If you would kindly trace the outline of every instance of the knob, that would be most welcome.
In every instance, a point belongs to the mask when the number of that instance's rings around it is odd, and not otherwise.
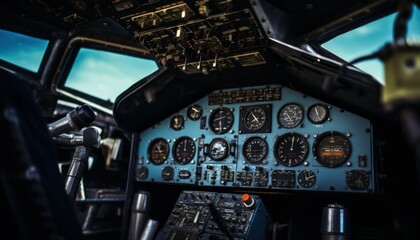
[[[243,194],[242,197],[242,201],[247,208],[249,208],[253,207],[255,201],[254,200],[249,194]]]

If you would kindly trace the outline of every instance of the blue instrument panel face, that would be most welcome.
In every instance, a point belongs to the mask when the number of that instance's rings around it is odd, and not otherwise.
[[[276,190],[331,191],[344,192],[375,192],[372,141],[372,127],[369,120],[288,88],[275,85],[234,89],[227,89],[214,92],[141,133],[140,137],[136,167],[136,181],[155,182],[171,184],[192,184],[202,186],[221,186],[239,188],[262,188]]]

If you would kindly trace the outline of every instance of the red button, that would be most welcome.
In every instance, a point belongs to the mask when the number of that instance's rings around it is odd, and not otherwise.
[[[242,201],[247,205],[253,204],[251,203],[253,202],[252,199],[249,194],[243,194],[242,197]]]

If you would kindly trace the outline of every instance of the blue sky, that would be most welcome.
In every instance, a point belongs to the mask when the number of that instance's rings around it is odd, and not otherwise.
[[[142,79],[158,69],[158,67],[155,61],[149,59],[145,59],[109,52],[85,48],[81,48],[66,81],[65,86],[88,94],[104,100],[108,100],[114,102],[117,96],[136,82]]]
[[[0,59],[4,60],[13,64],[34,72],[37,72],[41,63],[43,57],[48,45],[48,40],[41,39],[30,37],[26,35],[16,33],[0,29]]]
[[[385,43],[391,42],[393,37],[393,25],[395,20],[396,14],[391,14],[391,15],[343,34],[323,44],[322,46],[347,61],[350,61],[358,57],[366,55],[378,50],[385,45]],[[376,59],[374,60],[365,61],[355,65],[362,70],[372,75],[380,82],[384,85],[384,70],[382,62]],[[420,44],[420,11],[418,8],[414,8],[412,16],[409,22],[407,38],[411,41],[415,41]]]

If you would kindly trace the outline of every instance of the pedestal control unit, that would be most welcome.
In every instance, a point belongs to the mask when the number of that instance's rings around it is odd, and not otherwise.
[[[202,239],[229,239],[229,236],[234,239],[265,239],[266,230],[272,221],[260,197],[256,195],[226,193],[222,193],[195,191],[183,191],[180,195],[168,219],[163,228],[158,234],[156,239],[181,239],[185,240]]]

